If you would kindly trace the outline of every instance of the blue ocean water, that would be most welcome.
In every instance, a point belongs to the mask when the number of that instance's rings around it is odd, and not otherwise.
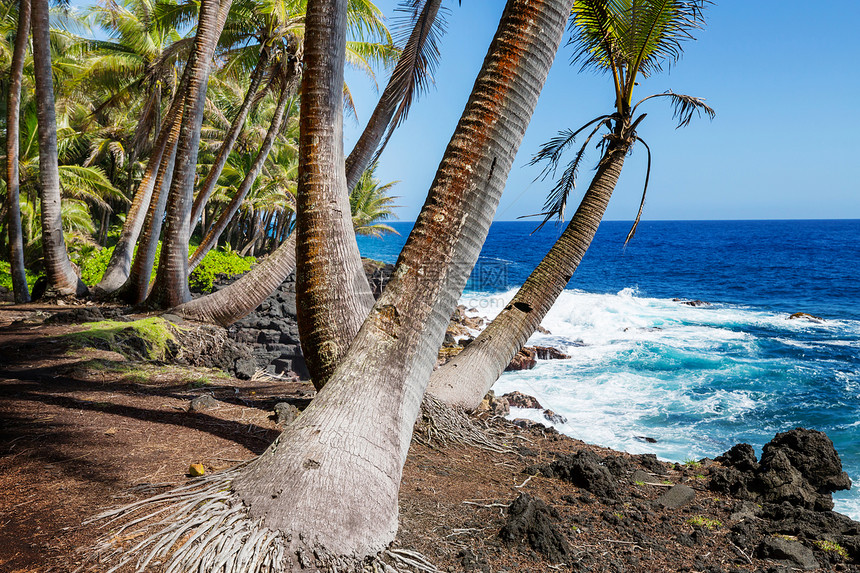
[[[737,442],[747,442],[759,449],[777,433],[799,426],[822,430],[832,438],[857,489],[837,494],[837,510],[860,520],[860,246],[860,220],[793,221],[643,221],[630,245],[622,247],[629,223],[604,222],[577,272],[542,324],[553,334],[535,334],[529,343],[557,346],[572,356],[569,360],[540,362],[534,370],[504,374],[494,388],[501,393],[516,389],[537,396],[544,405],[569,419],[558,430],[586,441],[636,453],[651,452],[672,461],[718,455]],[[505,305],[562,231],[551,224],[533,235],[534,222],[498,222],[493,225],[461,303],[490,318]],[[394,223],[401,235],[382,239],[360,238],[362,255],[394,263],[412,224]],[[823,322],[787,319],[795,311],[823,317]],[[706,300],[710,305],[693,307],[679,303],[674,298]],[[523,410],[511,415],[541,420],[539,412]],[[658,443],[645,443],[641,436],[655,437]]]

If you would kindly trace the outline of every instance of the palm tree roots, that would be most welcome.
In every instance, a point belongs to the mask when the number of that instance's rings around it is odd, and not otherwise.
[[[460,444],[498,453],[512,452],[510,448],[504,445],[501,440],[508,437],[507,433],[491,429],[485,422],[485,428],[480,428],[463,410],[451,407],[430,394],[425,394],[421,407],[421,412],[412,438],[420,443],[431,447],[438,444],[444,447],[450,443]]]

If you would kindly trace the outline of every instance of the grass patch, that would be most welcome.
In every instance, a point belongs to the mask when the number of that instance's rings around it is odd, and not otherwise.
[[[844,559],[848,559],[848,554],[845,548],[837,543],[826,540],[818,540],[814,541],[814,545],[819,549],[825,552],[834,553],[838,555]]]
[[[117,352],[130,359],[167,360],[173,352],[176,345],[176,339],[170,323],[159,317],[152,317],[131,322],[104,321],[87,324],[84,330],[63,336],[73,345],[80,347],[90,347]]]
[[[696,460],[691,458],[688,458],[683,461],[683,463],[686,467],[695,469],[701,467],[701,463],[700,462]]]
[[[688,519],[687,522],[690,526],[697,527],[712,530],[718,529],[722,527],[722,523],[718,520],[709,518],[699,515],[700,516],[695,516]]]

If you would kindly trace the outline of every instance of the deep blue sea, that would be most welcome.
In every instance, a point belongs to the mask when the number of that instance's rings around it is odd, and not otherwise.
[[[643,221],[632,243],[622,247],[630,223],[604,221],[577,272],[542,324],[553,334],[533,336],[529,343],[556,346],[572,356],[569,360],[539,362],[534,370],[504,374],[495,386],[497,393],[519,390],[537,396],[543,405],[568,418],[557,430],[585,441],[635,453],[653,452],[663,459],[677,461],[718,455],[739,441],[749,442],[758,450],[777,433],[799,426],[825,431],[834,442],[857,489],[837,494],[837,510],[860,520],[860,220],[792,221]],[[494,222],[462,301],[477,314],[492,317],[503,307],[563,230],[550,224],[535,235],[532,222]],[[401,235],[358,239],[362,255],[394,263],[412,223],[393,223]],[[787,319],[795,311],[822,317],[822,322]],[[512,417],[531,417],[546,424],[537,411],[514,410]],[[707,301],[710,305],[693,307],[679,303],[675,298]],[[658,443],[645,443],[636,436],[656,437]]]

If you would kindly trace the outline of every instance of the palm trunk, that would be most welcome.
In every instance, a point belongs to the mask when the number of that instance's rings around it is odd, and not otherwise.
[[[39,152],[40,164],[39,168],[43,250],[49,290],[60,296],[84,296],[89,291],[74,271],[65,246],[61,214],[61,193],[58,164],[57,134],[50,51],[50,30],[48,0],[33,0],[32,12],[33,59],[37,107]]]
[[[177,147],[174,173],[168,198],[160,259],[153,288],[146,301],[149,306],[157,308],[171,308],[191,299],[188,284],[188,247],[190,231],[190,215],[193,199],[193,190],[200,136],[205,106],[207,82],[216,44],[222,30],[232,0],[207,0],[203,0],[202,4],[193,53],[187,64],[191,70],[184,107],[183,120]]]
[[[347,190],[352,191],[358,183],[363,173],[369,166],[379,147],[395,113],[405,97],[411,97],[411,93],[404,93],[404,85],[410,85],[406,78],[411,76],[417,63],[417,56],[423,49],[441,5],[441,0],[428,0],[419,16],[389,81],[380,98],[364,130],[346,160],[346,168]]]
[[[230,202],[209,230],[192,256],[188,264],[189,272],[195,269],[210,250],[216,246],[221,234],[235,216],[262,170],[281,128],[287,105],[293,92],[293,83],[289,82],[282,85],[278,103],[268,130],[254,161]]]
[[[149,292],[151,275],[156,256],[166,204],[175,164],[178,140],[182,118],[180,114],[167,132],[167,147],[159,165],[155,182],[155,194],[147,210],[143,234],[139,242],[135,259],[125,283],[115,292],[118,298],[130,304],[139,304],[145,300]]]
[[[570,0],[510,0],[467,107],[445,154],[427,200],[389,284],[328,383],[311,404],[261,456],[242,470],[233,487],[249,509],[250,519],[262,519],[263,526],[283,532],[291,539],[290,555],[302,544],[302,534],[319,548],[360,558],[381,551],[396,535],[398,489],[413,426],[449,318],[485,238],[515,154],[559,44],[570,10]]]
[[[210,169],[193,203],[190,219],[191,223],[191,230],[193,230],[205,207],[242,130],[253,105],[257,101],[256,95],[263,78],[264,73],[269,61],[269,53],[267,48],[262,47],[256,66],[251,75],[251,80],[245,97]]]
[[[521,287],[513,299],[483,332],[458,355],[433,373],[427,391],[446,404],[469,409],[476,408],[512,359],[535,331],[553,304],[570,280],[596,233],[620,174],[629,143],[611,143],[602,158],[597,171],[575,214],[560,237]]]
[[[191,320],[218,324],[227,327],[253,311],[281,285],[295,268],[295,232],[276,250],[243,276],[231,284],[210,294],[193,300],[172,309],[171,312]]]
[[[30,297],[25,270],[23,241],[20,211],[19,148],[19,138],[20,128],[19,123],[20,101],[24,62],[28,46],[28,37],[30,25],[30,0],[20,0],[17,31],[11,65],[7,109],[6,163],[8,235],[10,255],[10,267],[14,299],[17,304],[30,302]]]
[[[166,121],[167,129],[161,130],[155,141],[146,169],[129,208],[121,233],[102,278],[94,290],[101,295],[108,294],[119,288],[129,276],[135,244],[144,225],[156,185],[156,181],[161,164],[169,145],[168,136],[174,124],[180,123],[183,96],[188,78],[188,74],[184,73],[180,86],[167,113]]]
[[[345,173],[343,149],[343,72],[345,57],[346,2],[342,0],[321,0],[308,5],[306,14],[304,68],[301,100],[297,205],[297,290],[298,322],[302,348],[314,384],[318,389],[325,383],[344,354],[374,302],[362,265],[353,229]]]

